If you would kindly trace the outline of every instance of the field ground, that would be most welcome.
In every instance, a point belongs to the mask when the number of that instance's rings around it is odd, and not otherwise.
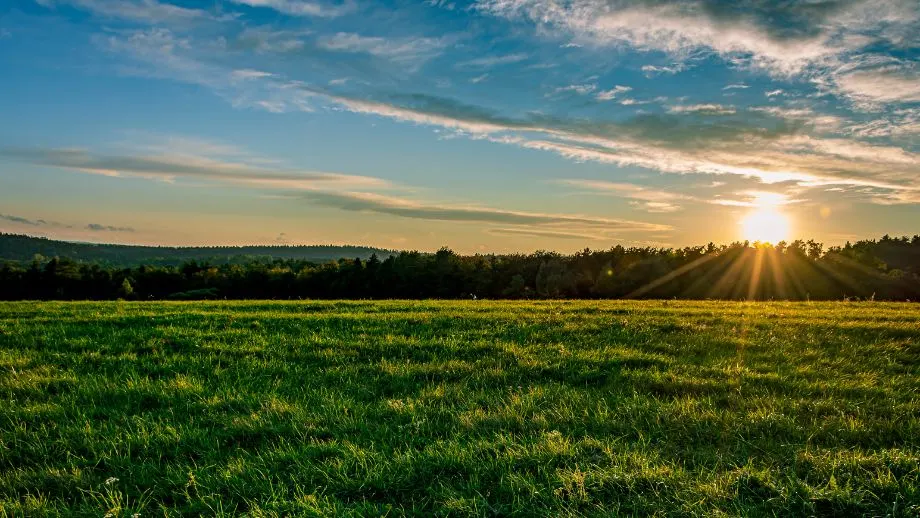
[[[0,515],[96,516],[275,515],[720,515],[920,516],[920,305],[872,303],[593,302],[392,302],[0,303]]]

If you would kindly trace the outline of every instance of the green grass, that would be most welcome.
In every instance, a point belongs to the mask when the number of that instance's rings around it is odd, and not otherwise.
[[[571,302],[465,302],[0,303],[0,514],[77,516],[300,515],[474,515],[917,516],[920,512],[920,305],[873,303]]]

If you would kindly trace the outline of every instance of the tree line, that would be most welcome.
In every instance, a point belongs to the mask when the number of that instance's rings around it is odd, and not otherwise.
[[[0,233],[0,259],[30,262],[35,254],[47,257],[65,257],[78,262],[97,263],[111,266],[132,267],[144,265],[151,266],[179,266],[188,261],[246,264],[255,259],[298,259],[316,262],[323,262],[343,257],[368,259],[373,254],[383,257],[390,256],[391,251],[372,247],[332,245],[299,245],[217,246],[181,247],[84,243],[62,241],[32,236]]]
[[[30,261],[5,261],[0,264],[0,299],[85,300],[124,299],[128,300],[191,299],[373,299],[476,298],[505,299],[548,298],[656,298],[762,300],[831,300],[847,298],[920,301],[920,235],[908,237],[866,240],[830,248],[811,240],[773,245],[747,242],[679,248],[629,247],[615,246],[606,250],[585,250],[569,256],[547,251],[524,254],[462,256],[444,248],[435,253],[401,252],[384,257],[354,258],[323,262],[279,258],[217,263],[191,260],[178,265],[143,265],[130,268],[78,261],[65,257],[35,257]]]

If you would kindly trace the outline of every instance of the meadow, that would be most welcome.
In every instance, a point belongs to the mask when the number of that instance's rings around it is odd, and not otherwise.
[[[920,305],[876,302],[780,303],[641,301],[439,302],[384,301],[380,302],[0,302],[0,516],[386,515],[643,516],[917,516],[920,512]]]

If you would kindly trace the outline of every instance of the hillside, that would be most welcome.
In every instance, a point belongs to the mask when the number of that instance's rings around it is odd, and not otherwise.
[[[382,258],[391,255],[391,251],[371,247],[319,245],[299,246],[225,246],[203,247],[168,247],[68,242],[32,236],[0,233],[0,260],[10,260],[23,262],[32,261],[35,255],[46,257],[64,257],[77,261],[128,267],[143,265],[178,265],[188,261],[233,262],[248,262],[254,259],[292,259],[322,262],[344,258],[368,258],[375,254]]]

